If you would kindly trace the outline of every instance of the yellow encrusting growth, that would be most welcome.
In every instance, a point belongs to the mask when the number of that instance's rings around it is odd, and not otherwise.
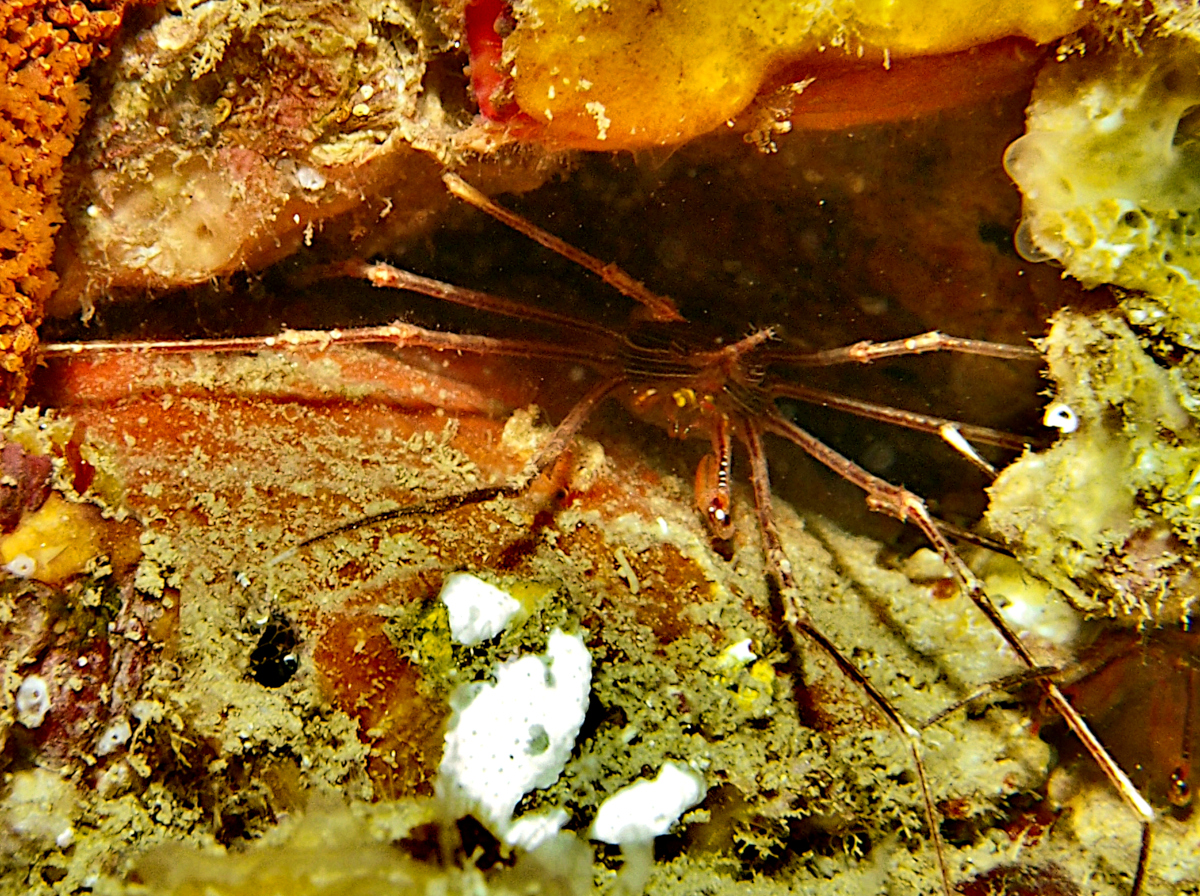
[[[1027,453],[1001,473],[989,490],[991,501],[985,520],[989,528],[1016,550],[1023,567],[1062,593],[1073,606],[1085,614],[1107,616],[1132,626],[1192,626],[1200,600],[1200,579],[1195,547],[1200,541],[1200,437],[1197,430],[1194,365],[1183,363],[1169,370],[1144,345],[1122,316],[1111,311],[1090,316],[1063,310],[1054,317],[1051,332],[1042,343],[1056,389],[1055,405],[1069,409],[1077,421],[1050,450]]]
[[[93,506],[69,502],[56,493],[51,494],[40,509],[26,515],[16,529],[0,541],[0,559],[11,569],[21,569],[25,576],[49,585],[58,584],[83,571],[86,564],[101,552],[103,523]]]
[[[1200,53],[1191,39],[1142,40],[1138,54],[1120,52],[1115,47],[1048,66],[1039,76],[1027,114],[1027,132],[1007,149],[1005,166],[1023,194],[1023,221],[1017,235],[1017,248],[1030,260],[1055,259],[1072,276],[1089,288],[1105,282],[1140,292],[1123,297],[1122,305],[1133,324],[1162,331],[1188,348],[1200,347],[1200,226],[1196,210],[1200,200],[1200,143],[1197,139],[1197,106],[1200,102]]]
[[[713,129],[740,113],[756,97],[764,81],[783,65],[822,54],[879,59],[952,52],[1013,35],[1044,43],[1079,29],[1086,16],[1072,0],[978,2],[897,0],[819,3],[756,0],[735,5],[722,0],[610,0],[601,4],[576,0],[520,0],[514,5],[518,26],[504,46],[514,65],[516,101],[523,111],[546,126],[548,138],[581,148],[619,149],[678,143]]]

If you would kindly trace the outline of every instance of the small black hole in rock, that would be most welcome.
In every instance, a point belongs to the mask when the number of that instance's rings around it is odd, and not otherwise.
[[[41,877],[47,883],[52,885],[58,883],[67,877],[68,869],[55,865],[45,865],[41,870]]]
[[[264,687],[276,688],[281,686],[291,679],[299,667],[298,646],[298,638],[290,622],[282,616],[273,615],[263,627],[258,643],[250,657],[250,670],[255,680]]]

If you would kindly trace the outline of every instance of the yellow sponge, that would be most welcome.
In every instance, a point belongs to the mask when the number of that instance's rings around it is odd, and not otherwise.
[[[40,509],[26,515],[14,531],[0,540],[0,559],[10,573],[51,585],[58,584],[83,571],[86,564],[101,552],[103,523],[95,507],[69,502],[53,491]]]
[[[1043,44],[1081,27],[1085,15],[1074,0],[836,0],[826,3],[782,3],[777,0],[687,0],[520,0],[514,5],[517,27],[503,46],[513,65],[515,99],[520,110],[546,126],[546,139],[581,148],[614,149],[675,144],[716,128],[742,111],[755,97],[766,80],[785,65],[808,57],[826,64],[842,59],[849,63],[872,58],[882,67],[886,58],[953,52],[1013,35]]]

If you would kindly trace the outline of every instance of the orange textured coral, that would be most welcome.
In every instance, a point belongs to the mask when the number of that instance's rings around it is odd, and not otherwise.
[[[80,128],[86,107],[86,87],[79,80],[81,71],[95,58],[118,27],[126,0],[97,4],[21,0],[0,0],[0,183],[0,401],[10,406],[22,401],[37,344],[37,331],[45,301],[57,283],[52,267],[53,238],[62,218],[58,203],[62,164]]]

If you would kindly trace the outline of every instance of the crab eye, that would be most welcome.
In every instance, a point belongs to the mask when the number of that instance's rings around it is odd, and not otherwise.
[[[703,508],[705,520],[712,535],[719,540],[727,541],[733,537],[732,515],[727,504],[718,498],[713,499]]]

